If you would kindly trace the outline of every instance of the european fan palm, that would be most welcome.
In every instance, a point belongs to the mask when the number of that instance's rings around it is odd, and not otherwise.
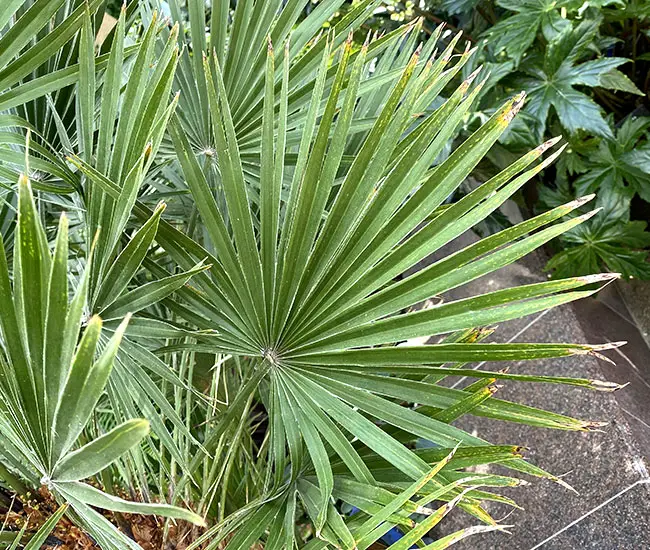
[[[214,2],[206,38],[204,2],[188,1],[192,48],[182,48],[188,34],[180,25],[161,25],[148,0],[123,13],[104,53],[94,54],[93,3],[66,3],[80,8],[70,80],[75,114],[72,120],[49,101],[56,139],[49,139],[28,113],[7,112],[6,177],[23,172],[6,191],[8,205],[17,204],[18,216],[4,219],[1,264],[0,479],[19,493],[45,485],[102,548],[138,548],[128,514],[156,514],[173,519],[155,524],[156,540],[210,549],[368,548],[396,525],[405,535],[392,550],[416,545],[456,505],[482,523],[425,546],[442,549],[468,535],[500,528],[481,505],[488,501],[512,502],[493,491],[519,484],[519,474],[558,479],[523,459],[517,446],[495,446],[452,425],[461,415],[472,414],[545,428],[587,431],[596,424],[494,398],[493,382],[501,379],[562,384],[609,391],[619,386],[599,381],[467,368],[466,364],[597,354],[602,347],[583,344],[484,343],[493,325],[591,295],[616,275],[592,275],[539,283],[418,309],[421,303],[511,263],[591,216],[562,218],[592,198],[573,201],[489,237],[405,276],[416,265],[488,216],[562,151],[543,156],[558,140],[543,143],[457,202],[446,202],[508,126],[525,99],[518,94],[450,155],[442,154],[482,88],[475,73],[444,98],[438,98],[472,53],[452,57],[453,41],[435,55],[435,38],[415,53],[407,29],[355,46],[349,34],[372,11],[375,2],[360,2],[333,32],[315,37],[322,24],[343,2],[325,1],[299,23],[302,1],[239,1],[233,14],[224,2]],[[34,202],[27,176],[35,160],[48,183]],[[135,44],[125,47],[128,30],[138,12],[145,25]],[[467,469],[494,462],[508,467],[509,477]],[[473,379],[465,388],[450,388],[443,383],[451,375]],[[63,208],[70,210],[55,235],[53,218]],[[35,142],[17,150],[31,127]],[[181,19],[180,5],[172,1],[172,17]],[[424,450],[413,444],[422,439],[435,445]]]
[[[73,448],[87,425],[103,392],[113,366],[114,359],[128,321],[128,315],[96,359],[103,322],[97,315],[83,321],[92,263],[90,257],[72,301],[68,304],[68,218],[61,215],[53,256],[49,250],[45,232],[39,221],[28,179],[23,176],[18,184],[19,204],[13,270],[13,290],[3,246],[0,242],[0,290],[4,298],[0,307],[0,324],[4,338],[4,354],[1,359],[2,373],[0,380],[0,424],[3,434],[2,459],[33,486],[44,485],[56,495],[71,503],[83,522],[94,526],[101,533],[109,523],[89,507],[96,506],[114,510],[164,514],[202,523],[201,518],[187,511],[160,504],[152,505],[128,502],[106,494],[80,481],[99,473],[148,434],[148,422],[140,419],[129,420],[77,449]],[[81,323],[86,326],[77,345]]]

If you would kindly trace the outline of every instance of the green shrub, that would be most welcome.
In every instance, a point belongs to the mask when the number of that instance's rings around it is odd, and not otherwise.
[[[646,222],[650,215],[650,150],[647,144],[647,128],[650,58],[650,10],[647,2],[632,0],[590,1],[556,0],[447,0],[427,3],[428,11],[389,1],[392,12],[424,17],[427,27],[435,23],[431,19],[449,21],[468,32],[468,42],[480,51],[466,67],[467,72],[482,62],[491,73],[468,129],[490,115],[495,102],[519,90],[527,91],[528,99],[520,117],[500,139],[501,150],[489,157],[499,170],[503,167],[503,159],[527,149],[545,137],[562,133],[570,144],[557,172],[550,170],[543,172],[539,188],[540,202],[532,187],[526,194],[527,205],[538,211],[558,201],[551,197],[556,194],[564,200],[590,192],[597,193],[597,205],[604,210],[592,222],[552,243],[557,254],[546,267],[556,276],[576,275],[602,269],[621,272],[626,277],[649,278],[648,251],[650,233],[646,232]],[[484,179],[486,166],[476,176]]]

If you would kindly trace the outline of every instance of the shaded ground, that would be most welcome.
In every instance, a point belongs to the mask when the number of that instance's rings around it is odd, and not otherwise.
[[[609,289],[599,300],[592,299],[568,305],[501,325],[492,337],[491,341],[572,342],[602,343],[607,341],[630,340],[627,346],[608,353],[616,365],[585,356],[531,363],[510,363],[511,373],[535,372],[539,374],[591,378],[631,384],[624,389],[612,394],[554,385],[533,385],[508,381],[499,392],[500,397],[583,419],[609,422],[602,432],[582,433],[543,430],[481,418],[463,417],[457,425],[496,444],[521,444],[529,448],[528,458],[548,471],[560,476],[578,491],[578,495],[549,481],[530,480],[532,485],[503,492],[518,502],[524,509],[512,512],[505,523],[515,525],[512,535],[493,533],[470,538],[454,547],[460,550],[489,550],[503,548],[558,550],[597,548],[602,550],[650,548],[650,532],[647,527],[650,510],[650,478],[647,467],[650,445],[650,352],[615,292]],[[545,259],[539,251],[517,263],[447,294],[444,299],[449,300],[543,280],[542,269]],[[446,533],[471,524],[471,519],[461,513],[453,513],[443,522],[442,530]],[[442,256],[477,239],[469,232],[438,256]],[[490,510],[496,518],[504,518],[511,510],[495,504]]]

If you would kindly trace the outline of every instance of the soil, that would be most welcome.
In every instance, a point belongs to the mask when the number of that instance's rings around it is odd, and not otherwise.
[[[185,550],[202,532],[195,527],[181,521],[170,527],[166,544],[163,544],[164,522],[155,516],[146,516],[131,514],[121,514],[118,519],[112,514],[106,516],[145,550]],[[60,507],[46,488],[41,488],[35,496],[25,502],[24,499],[14,499],[10,511],[0,515],[0,525],[4,525],[5,531],[20,531],[24,525],[28,524],[26,536],[37,531],[56,511]],[[59,522],[43,547],[61,550],[94,550],[100,548],[88,534],[64,517]]]
[[[46,488],[41,488],[34,497],[26,502],[17,499],[9,512],[0,515],[0,524],[5,524],[5,531],[20,531],[24,525],[28,523],[27,535],[38,530],[57,509],[58,505]],[[49,538],[45,543],[60,550],[88,550],[98,548],[91,538],[82,530],[72,524],[65,516],[59,522]]]
[[[119,521],[112,515],[106,516],[117,525],[145,550],[184,550],[201,535],[202,530],[185,522],[180,521],[170,527],[166,543],[163,543],[164,531],[164,522],[158,517],[127,514],[120,514]],[[5,531],[20,531],[26,522],[28,522],[27,535],[36,532],[59,507],[55,500],[46,488],[41,488],[35,496],[26,502],[16,498],[9,512],[0,513],[0,525],[5,525]],[[43,547],[59,550],[100,550],[99,546],[81,529],[75,526],[71,521],[64,517],[59,522]],[[387,547],[375,543],[369,550],[380,550]],[[263,545],[256,545],[250,550],[263,550]],[[227,544],[227,540],[218,547],[222,550]]]

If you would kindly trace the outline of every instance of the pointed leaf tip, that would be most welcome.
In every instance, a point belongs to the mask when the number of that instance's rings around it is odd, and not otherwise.
[[[578,217],[581,221],[582,222],[586,221],[593,217],[601,211],[603,210],[603,207],[599,207],[585,214]]]
[[[551,148],[559,142],[562,138],[562,136],[557,136],[546,141],[539,146],[538,145],[538,150],[542,153]]]
[[[483,65],[481,65],[475,70],[466,78],[462,84],[465,90],[468,89],[479,74],[483,69]]]
[[[601,351],[613,349],[616,349],[625,345],[629,342],[625,341],[616,341],[614,342],[610,342],[602,344],[596,345],[591,346],[591,349],[595,351]]]
[[[625,387],[627,383],[622,385],[617,383],[607,381],[599,380],[590,380],[591,388],[597,391],[610,392],[617,391]]]
[[[589,202],[595,198],[595,193],[591,193],[593,194],[586,195],[568,203],[567,202],[567,206],[569,206],[573,208],[576,208],[585,204]]]
[[[589,432],[602,432],[601,428],[609,425],[609,422],[603,421],[585,421],[582,426],[583,430]]]
[[[524,103],[526,95],[526,91],[522,91],[512,99],[510,104],[508,108],[500,115],[499,120],[501,123],[507,126],[511,122],[522,107]]]
[[[365,37],[364,42],[362,47],[366,50],[368,46],[372,40],[372,36],[373,32],[372,30],[369,30]]]
[[[620,278],[621,274],[619,273],[599,273],[601,274],[596,274],[577,277],[577,279],[581,281],[585,284],[589,284],[601,282],[608,282]]]

